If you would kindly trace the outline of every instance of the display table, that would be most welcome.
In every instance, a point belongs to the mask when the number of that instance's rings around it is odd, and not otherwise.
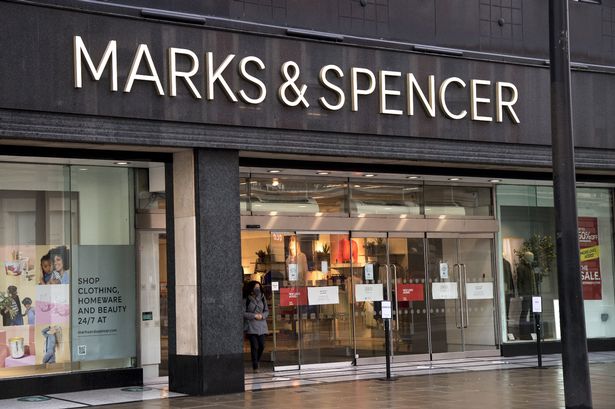
[[[10,357],[10,356],[5,359],[5,367],[7,368],[11,367],[28,366],[35,365],[35,356],[33,355],[29,355],[18,359]]]

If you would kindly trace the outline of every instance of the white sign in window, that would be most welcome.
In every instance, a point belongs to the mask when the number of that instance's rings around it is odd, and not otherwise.
[[[289,281],[297,281],[298,279],[298,265],[295,263],[288,265]]]
[[[383,284],[356,284],[355,287],[355,302],[378,301],[383,301]]]
[[[309,305],[322,305],[339,304],[339,291],[337,286],[326,286],[322,287],[308,287],[308,301]]]
[[[535,313],[541,313],[542,311],[542,301],[540,296],[533,296],[532,299],[532,311]]]
[[[374,280],[374,265],[370,263],[369,263],[365,265],[365,279],[368,280]]]
[[[444,262],[440,262],[442,263],[439,263],[440,277],[442,279],[448,279],[449,277],[449,268],[448,263]]]
[[[468,300],[489,299],[494,299],[493,290],[493,282],[480,282],[478,283],[466,283],[465,287],[466,291],[466,297]]]
[[[321,264],[321,269],[322,273],[328,273],[328,261],[322,261]]]
[[[435,301],[435,299],[458,299],[458,291],[457,282],[447,282],[445,283],[432,283],[432,297]]]
[[[275,292],[279,290],[279,282],[275,281],[273,282],[272,283],[272,291]]]
[[[391,319],[392,317],[392,313],[391,302],[389,301],[382,301],[381,307],[382,317],[384,319]]]

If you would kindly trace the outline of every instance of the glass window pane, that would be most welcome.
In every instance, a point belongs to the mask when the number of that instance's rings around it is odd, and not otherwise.
[[[346,204],[347,183],[343,180],[324,178],[316,180],[290,177],[255,177],[250,180],[250,196],[251,212],[259,214],[294,214],[317,215],[338,215],[347,213]]]
[[[468,216],[490,216],[493,214],[492,209],[491,187],[458,186],[448,185],[449,186],[424,185],[425,211],[425,215],[438,216],[442,215],[463,217]]]
[[[548,187],[524,186],[497,186],[497,197],[501,222],[501,243],[502,249],[501,268],[503,279],[505,330],[505,342],[528,341],[533,339],[534,328],[533,317],[531,313],[531,297],[539,294],[542,298],[542,307],[543,335],[545,339],[557,339],[559,322],[557,275],[555,259],[554,220],[553,206],[546,206],[552,198],[552,189]]]
[[[49,165],[0,163],[0,266],[0,310],[2,317],[0,324],[0,378],[33,375],[70,370],[71,349],[69,285],[70,281],[70,260],[71,224],[77,224],[78,215],[68,192],[68,168],[60,165]]]
[[[612,204],[611,190],[595,188],[578,188],[577,193],[577,202],[579,218],[579,236],[581,252],[581,271],[587,338],[615,337],[615,305],[613,241]]]
[[[351,211],[352,215],[381,216],[391,215],[398,216],[403,215],[407,216],[420,215],[422,210],[420,206],[422,194],[422,187],[418,185],[392,184],[384,183],[365,183],[357,181],[351,182]]]
[[[240,211],[243,215],[244,214],[248,212],[248,184],[249,182],[247,178],[240,178]]]
[[[166,209],[165,176],[165,170],[164,165],[159,166],[146,169],[135,169],[136,179],[137,203],[137,209],[143,211],[151,211],[155,209]],[[81,169],[86,169],[82,167]]]
[[[133,216],[133,172],[130,168],[89,167],[85,168],[71,168],[71,191],[78,197],[80,218],[79,231],[79,240],[75,240],[72,247],[72,298],[73,302],[72,319],[72,357],[75,369],[93,369],[132,366],[136,356],[135,308],[136,290],[135,285],[136,279]]]

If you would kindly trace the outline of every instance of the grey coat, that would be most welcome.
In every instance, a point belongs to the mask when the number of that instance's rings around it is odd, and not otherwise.
[[[264,297],[262,296],[257,299],[254,296],[250,295],[247,300],[243,299],[245,309],[244,314],[244,332],[251,334],[261,335],[269,333],[266,319],[269,313],[267,303]],[[262,320],[256,320],[254,316],[258,313],[262,314],[263,318]]]

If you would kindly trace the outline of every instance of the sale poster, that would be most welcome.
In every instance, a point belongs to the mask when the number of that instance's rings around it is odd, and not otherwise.
[[[423,284],[397,284],[397,302],[420,301],[424,301],[424,288]]]
[[[602,281],[600,267],[600,251],[598,229],[598,222],[596,217],[579,217],[578,220],[581,269],[581,275],[584,300],[602,300]]]
[[[280,289],[280,306],[285,307],[289,306],[306,305],[308,304],[307,290],[306,287],[285,287]]]

